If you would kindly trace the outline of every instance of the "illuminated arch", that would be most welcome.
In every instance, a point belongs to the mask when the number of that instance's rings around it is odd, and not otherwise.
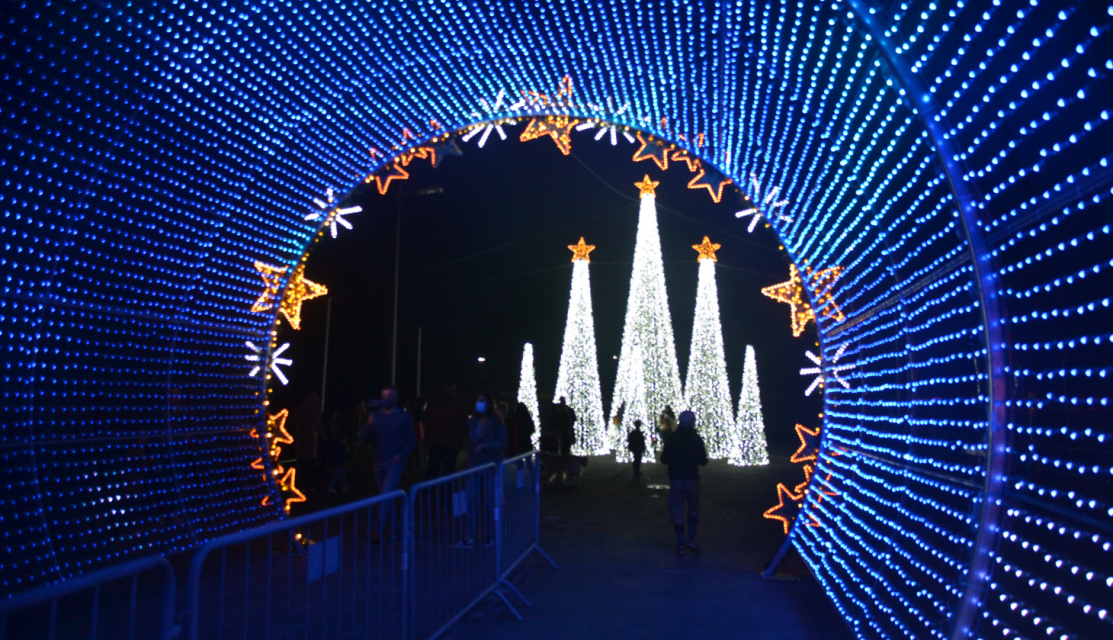
[[[1109,620],[1101,557],[1111,536],[1109,472],[1108,325],[1110,175],[1100,140],[1109,139],[1109,10],[1034,1],[1020,8],[973,0],[918,3],[669,2],[652,11],[636,2],[468,5],[430,0],[410,4],[346,2],[220,4],[174,1],[148,8],[105,1],[12,9],[4,24],[5,104],[0,127],[6,143],[0,324],[5,349],[4,498],[0,508],[10,558],[0,570],[6,593],[66,577],[129,554],[173,551],[281,516],[277,490],[259,471],[260,443],[250,432],[266,426],[264,377],[249,377],[249,340],[265,364],[278,310],[250,311],[263,289],[254,262],[295,267],[320,229],[305,218],[330,188],[344,194],[421,141],[474,124],[537,113],[602,119],[675,141],[743,186],[751,178],[791,196],[791,220],[770,220],[797,265],[844,270],[832,293],[845,319],[816,314],[825,364],[853,362],[846,388],[829,384],[816,478],[830,477],[834,496],[809,495],[802,507],[816,526],[795,528],[790,536],[853,629],[864,637],[1100,634]]]

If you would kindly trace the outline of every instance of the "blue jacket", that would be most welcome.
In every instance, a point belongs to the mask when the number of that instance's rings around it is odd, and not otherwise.
[[[388,462],[397,455],[404,462],[414,450],[416,439],[412,417],[406,411],[396,408],[389,415],[379,410],[372,415],[372,424],[365,424],[362,428],[360,434],[360,440],[373,440],[375,447],[375,453],[374,460],[376,464],[383,464]]]
[[[468,451],[468,466],[473,467],[482,465],[490,462],[498,464],[503,460],[507,441],[507,432],[505,424],[494,417],[488,417],[482,426],[477,417],[471,417],[466,424],[470,440],[470,445]],[[480,447],[479,453],[475,451],[476,447]]]

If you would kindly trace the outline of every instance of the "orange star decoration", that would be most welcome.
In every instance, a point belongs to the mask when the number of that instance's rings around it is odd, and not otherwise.
[[[688,182],[688,189],[695,189],[703,188],[707,189],[715,203],[719,203],[722,198],[722,192],[724,187],[732,183],[732,179],[725,179],[721,180],[707,176],[707,171],[700,165],[698,174]]]
[[[672,144],[667,146],[660,141],[651,136],[647,140],[643,138],[642,134],[639,130],[636,135],[637,139],[642,145],[635,153],[632,160],[636,162],[644,160],[652,159],[660,169],[667,170],[670,152],[675,148]]]
[[[284,409],[277,414],[273,415],[268,415],[268,431],[267,436],[269,440],[269,452],[277,465],[281,450],[280,444],[293,444],[294,440],[291,434],[286,430],[285,425],[288,415],[288,411]]]
[[[833,299],[832,287],[844,270],[841,266],[834,266],[818,271],[813,276],[809,267],[807,272],[816,301],[825,317],[831,318],[837,321],[842,321],[845,317]]]
[[[803,467],[805,475],[805,480],[794,488],[794,491],[802,496],[806,497],[811,488],[811,484],[813,480],[814,472],[812,465],[806,464]],[[829,496],[834,496],[838,493],[825,489],[817,480],[816,484],[818,495],[816,502],[819,503],[824,495]],[[829,472],[824,482],[829,482],[832,476]]]
[[[781,521],[783,526],[784,533],[787,535],[792,524],[799,513],[801,505],[804,495],[791,492],[783,483],[778,483],[777,488],[779,504],[765,511],[762,515],[768,519]]]
[[[817,460],[819,446],[820,426],[812,430],[798,423],[795,428],[798,438],[800,439],[801,445],[791,457],[789,462],[799,463]]]
[[[789,281],[763,288],[762,293],[768,297],[789,304],[791,308],[792,331],[794,336],[800,336],[806,328],[808,322],[815,319],[810,305],[803,299],[803,285],[798,271],[795,265],[790,265],[790,277]]]
[[[280,305],[280,311],[287,319],[293,329],[300,329],[300,312],[302,303],[307,300],[326,295],[328,291],[326,286],[304,279],[304,264],[300,264],[287,284]],[[256,260],[255,265],[264,281],[265,289],[250,310],[255,313],[272,309],[281,284],[288,267],[275,267]]]
[[[717,258],[715,252],[720,249],[721,245],[716,243],[711,243],[708,236],[705,236],[702,243],[691,247],[699,252],[699,256],[697,262],[707,259],[717,262]]]
[[[520,141],[527,141],[539,138],[547,135],[551,137],[564,155],[569,155],[571,148],[570,131],[579,122],[566,116],[549,116],[542,118],[533,118],[520,136]]]
[[[584,238],[581,237],[578,244],[574,245],[568,245],[568,247],[574,254],[572,261],[573,262],[580,260],[590,263],[589,253],[595,249],[595,245],[589,245],[585,244]]]
[[[282,491],[291,493],[295,495],[286,498],[284,509],[288,512],[292,503],[302,502],[306,502],[306,496],[295,486],[296,474],[296,469],[290,467],[278,482]]]
[[[377,172],[365,178],[365,183],[369,183],[374,180],[380,195],[385,195],[392,180],[404,180],[410,178],[409,173],[403,168],[409,161],[408,157],[404,162],[401,157],[386,168],[382,169]]]
[[[654,181],[650,180],[649,176],[645,174],[644,181],[635,183],[635,186],[639,187],[640,191],[640,197],[651,196],[655,196],[655,188],[661,183],[658,181]]]
[[[697,172],[702,169],[700,161],[696,158],[691,157],[687,150],[681,149],[679,148],[672,152],[671,160],[675,162],[686,162],[690,172]]]

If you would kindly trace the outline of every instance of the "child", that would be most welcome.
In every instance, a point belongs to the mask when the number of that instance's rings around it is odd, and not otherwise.
[[[628,449],[632,454],[634,458],[633,463],[634,477],[639,477],[642,475],[640,470],[642,458],[646,449],[646,442],[645,437],[641,430],[642,422],[639,420],[634,420],[634,429],[628,434],[627,445]]]

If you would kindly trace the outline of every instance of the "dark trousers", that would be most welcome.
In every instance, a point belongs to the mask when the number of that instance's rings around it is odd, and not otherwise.
[[[430,446],[428,449],[428,467],[425,479],[429,480],[446,475],[454,473],[459,451],[455,448],[440,446]]]
[[[636,476],[641,474],[640,470],[642,462],[642,458],[645,452],[639,451],[633,451],[632,454],[634,459],[633,462],[633,467],[634,475]]]

